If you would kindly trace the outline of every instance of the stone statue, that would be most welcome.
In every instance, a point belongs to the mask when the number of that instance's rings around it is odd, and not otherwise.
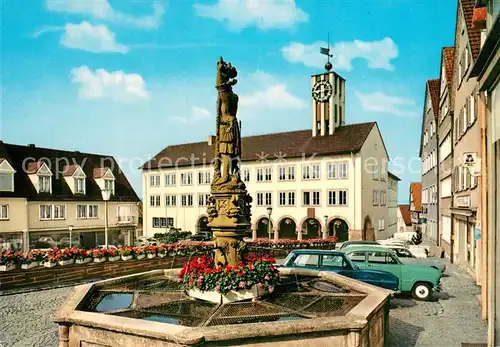
[[[226,184],[230,182],[237,185],[241,180],[239,176],[239,169],[238,162],[241,155],[241,135],[237,118],[236,116],[238,107],[238,97],[232,90],[232,86],[236,84],[237,71],[230,63],[226,63],[221,57],[217,64],[216,88],[218,92],[216,116],[217,117],[216,126],[216,137],[215,160],[220,160],[220,177],[214,177],[214,184],[219,185]]]

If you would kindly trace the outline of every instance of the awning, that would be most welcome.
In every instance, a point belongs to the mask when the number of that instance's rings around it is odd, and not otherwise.
[[[463,208],[451,207],[450,210],[453,214],[461,215],[466,217],[470,217],[475,215],[477,211],[477,208]]]

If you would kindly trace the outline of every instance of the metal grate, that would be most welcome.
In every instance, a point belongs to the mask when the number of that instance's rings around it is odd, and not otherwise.
[[[317,295],[297,294],[287,293],[285,294],[278,294],[272,297],[268,298],[267,301],[273,304],[285,307],[289,309],[296,310],[300,310],[304,307],[310,304],[314,301],[322,297]]]
[[[151,307],[147,308],[147,311],[165,315],[183,316],[202,317],[208,318],[213,311],[217,305],[212,303],[203,301],[187,300],[182,300],[180,301],[175,301],[156,306]]]
[[[138,310],[132,310],[112,314],[118,316],[136,319],[168,323],[170,324],[181,325],[185,326],[192,327],[200,326],[206,319],[206,317],[179,316],[170,315],[166,315],[153,312]]]
[[[316,316],[336,316],[343,315],[349,311],[361,301],[365,297],[361,296],[350,297],[346,296],[328,296],[330,295],[322,297],[318,300],[309,305],[304,307],[303,310],[304,312],[308,312]]]
[[[158,278],[153,278],[141,280],[130,284],[128,287],[132,290],[151,291],[171,291],[182,290],[181,283],[165,279],[163,276]]]
[[[144,309],[168,303],[170,302],[189,299],[190,298],[181,292],[151,292],[140,292],[136,293],[136,297],[135,306],[138,309]]]
[[[346,293],[349,292],[345,289],[337,286],[331,283],[324,281],[312,281],[308,283],[311,287],[322,292],[335,293]]]

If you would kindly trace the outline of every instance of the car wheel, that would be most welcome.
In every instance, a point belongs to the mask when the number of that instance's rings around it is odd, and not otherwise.
[[[412,295],[414,299],[424,301],[429,300],[432,292],[432,289],[430,285],[426,283],[418,283],[416,284],[415,284],[412,290]]]

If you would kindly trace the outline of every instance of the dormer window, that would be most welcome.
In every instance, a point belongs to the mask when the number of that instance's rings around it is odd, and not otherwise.
[[[93,171],[93,177],[99,186],[101,190],[110,190],[112,195],[116,194],[115,193],[115,177],[110,168],[103,167],[101,168],[95,168]]]
[[[52,193],[52,177],[53,175],[46,163],[38,161],[40,162],[33,162],[28,164],[27,171],[29,177],[33,184],[36,188],[39,193]]]
[[[85,179],[81,178],[76,178],[75,181],[75,192],[78,194],[85,194]]]
[[[114,180],[109,179],[105,179],[104,182],[104,188],[105,190],[109,190],[111,191],[111,195],[114,195]]]
[[[63,171],[63,175],[66,182],[74,194],[86,194],[86,175],[82,169],[79,165],[69,165],[64,167]]]
[[[15,171],[6,159],[0,158],[0,191],[7,192],[13,192],[14,190],[14,175]]]

